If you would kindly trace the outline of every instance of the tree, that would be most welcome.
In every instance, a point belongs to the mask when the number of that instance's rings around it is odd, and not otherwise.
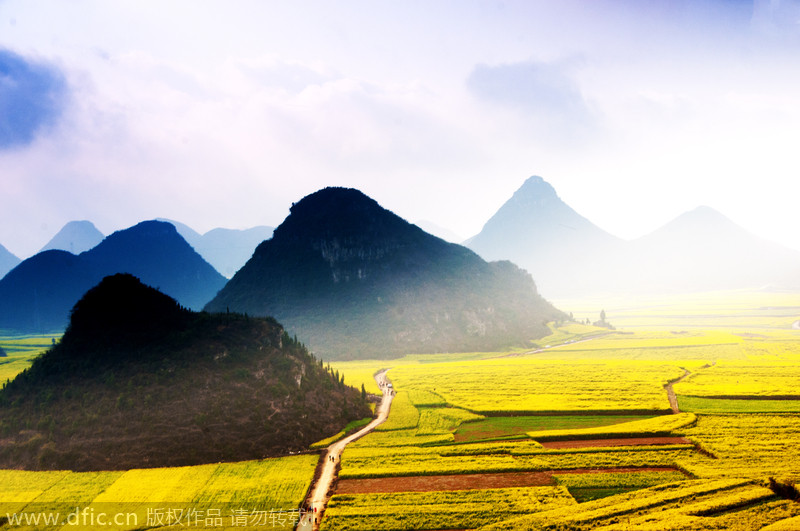
[[[361,389],[361,396],[362,400],[366,401],[367,396],[364,384],[362,382]]]
[[[600,321],[602,322],[606,322],[606,314],[603,308],[600,313]]]

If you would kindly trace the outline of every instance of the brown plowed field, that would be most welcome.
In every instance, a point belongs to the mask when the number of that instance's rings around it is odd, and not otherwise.
[[[467,490],[556,485],[553,475],[562,474],[611,473],[662,471],[676,471],[672,468],[646,468],[628,467],[630,468],[575,469],[529,472],[521,472],[424,476],[348,479],[339,480],[335,494],[355,494],[405,492],[427,492],[457,490]]]
[[[652,437],[648,438],[629,438],[607,439],[579,440],[555,441],[539,443],[545,448],[550,449],[562,449],[592,447],[630,446],[666,445],[679,444],[692,444],[692,442],[682,437]]]

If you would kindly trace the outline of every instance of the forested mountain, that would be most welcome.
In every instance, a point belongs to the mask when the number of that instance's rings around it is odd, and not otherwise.
[[[125,273],[108,277],[86,293],[72,309],[70,324],[61,340],[0,391],[0,425],[4,430],[0,445],[0,465],[4,468],[99,470],[188,465],[213,462],[245,460],[303,450],[313,442],[337,433],[350,420],[371,416],[370,408],[357,390],[346,386],[338,375],[331,373],[273,319],[256,319],[241,315],[196,313],[183,308],[174,300]]]
[[[356,189],[326,188],[306,197],[292,206],[290,214],[269,239],[259,246],[252,257],[208,306],[207,310],[245,312],[251,315],[273,315],[321,356],[341,358],[398,356],[404,353],[501,349],[513,345],[524,345],[548,332],[544,322],[564,316],[540,296],[530,276],[509,262],[487,263],[467,248],[441,240],[398,217]]]

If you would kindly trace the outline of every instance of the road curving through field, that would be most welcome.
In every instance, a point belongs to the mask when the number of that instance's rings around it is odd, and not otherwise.
[[[331,494],[331,488],[337,476],[342,454],[347,445],[369,433],[388,418],[393,396],[393,390],[386,376],[387,368],[375,374],[375,379],[383,393],[382,399],[377,411],[376,418],[360,430],[330,445],[321,456],[322,470],[306,502],[306,506],[313,509],[298,522],[297,530],[308,531],[318,531],[326,506]]]

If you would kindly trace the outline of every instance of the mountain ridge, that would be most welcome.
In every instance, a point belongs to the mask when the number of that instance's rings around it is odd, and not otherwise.
[[[20,263],[21,263],[21,259],[19,258],[2,245],[0,245],[0,280],[9,272]]]
[[[239,229],[215,228],[201,234],[187,225],[176,221],[163,218],[158,219],[173,224],[184,239],[207,261],[226,278],[230,278],[246,263],[259,243],[271,237],[274,228],[267,226],[257,226],[246,229]]]
[[[76,255],[89,250],[103,241],[104,235],[90,221],[84,220],[78,221],[71,221],[65,224],[59,232],[54,235],[49,242],[42,247],[39,252],[50,250],[64,250]]]
[[[63,329],[68,321],[69,310],[86,291],[110,274],[126,272],[139,276],[148,283],[159,287],[189,308],[200,309],[224,285],[225,279],[197,254],[179,235],[172,225],[156,221],[145,221],[126,229],[113,233],[92,249],[77,255],[61,250],[50,250],[39,253],[21,263],[0,281],[0,328],[23,331],[46,332]]]
[[[541,292],[561,295],[565,292],[579,294],[581,287],[597,282],[607,275],[602,264],[604,254],[617,252],[623,244],[622,240],[599,228],[564,202],[549,183],[539,176],[534,176],[527,179],[519,189],[490,218],[479,233],[466,241],[465,245],[487,260],[510,260],[529,271],[536,280]]]
[[[528,179],[486,224],[480,233],[468,241],[467,245],[485,258],[511,260],[532,272],[543,292],[551,297],[567,297],[645,293],[651,294],[749,288],[758,289],[767,285],[800,288],[800,253],[754,236],[711,207],[701,206],[686,212],[648,234],[633,240],[622,240],[600,229],[560,200],[551,185],[538,176]],[[541,211],[558,212],[544,220],[536,211]],[[556,229],[556,224],[571,227],[569,231]]]

